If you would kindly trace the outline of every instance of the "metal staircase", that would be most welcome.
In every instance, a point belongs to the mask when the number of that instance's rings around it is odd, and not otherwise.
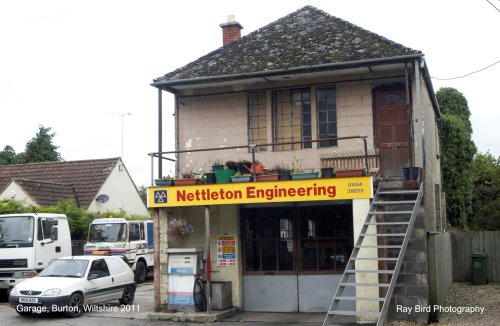
[[[421,183],[418,190],[397,188],[390,182],[380,182],[377,189],[369,211],[344,272],[340,281],[325,319],[322,325],[352,325],[357,323],[383,325],[402,263],[412,230],[416,215],[416,209],[420,203],[422,197],[423,187]]]

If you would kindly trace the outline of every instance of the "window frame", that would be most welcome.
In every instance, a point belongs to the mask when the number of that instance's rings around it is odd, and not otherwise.
[[[335,85],[316,86],[316,106],[317,128],[317,132],[318,148],[338,147],[338,140],[325,140],[321,141],[321,139],[328,138],[337,138],[338,136],[337,100],[337,89]],[[333,97],[328,96],[329,91],[333,91]],[[322,91],[325,91],[325,96],[320,96]],[[326,133],[321,132],[326,127]],[[329,129],[334,128],[334,133]],[[324,106],[320,103],[325,102]]]

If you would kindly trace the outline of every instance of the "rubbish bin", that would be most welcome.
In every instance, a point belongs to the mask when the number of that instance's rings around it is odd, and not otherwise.
[[[487,284],[487,253],[472,253],[472,284],[475,285],[482,285]]]

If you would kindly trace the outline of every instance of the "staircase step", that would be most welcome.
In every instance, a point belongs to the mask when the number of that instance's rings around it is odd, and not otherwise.
[[[398,259],[399,258],[386,257],[383,257],[379,258],[351,258],[351,260],[358,261],[366,260],[370,261],[372,260],[383,261],[397,261]]]
[[[372,287],[387,288],[391,285],[387,283],[349,283],[345,282],[347,283],[340,283],[341,286],[348,287],[353,286]]]
[[[385,237],[402,237],[406,236],[406,233],[361,233],[360,236],[368,236]]]
[[[359,300],[370,301],[384,301],[385,299],[386,298],[378,297],[335,297],[335,300],[340,300],[355,301]]]
[[[411,214],[414,212],[412,211],[373,211],[375,212],[370,212],[367,214],[372,215],[392,215],[407,214]]]
[[[371,273],[388,274],[393,274],[394,272],[394,270],[358,270],[348,269],[350,270],[345,270],[346,273],[352,273],[350,274],[359,273]]]
[[[373,201],[372,204],[375,205],[413,205],[415,204],[415,200],[407,200],[405,201]]]
[[[380,316],[380,313],[378,312],[358,311],[343,311],[339,310],[337,311],[329,311],[328,314],[331,315],[335,315],[354,316],[367,316],[365,317],[371,316],[376,317]]]
[[[365,223],[365,225],[409,225],[410,222],[409,221],[407,222],[373,222]]]
[[[401,245],[360,245],[362,246],[355,245],[355,248],[359,249],[366,248],[378,248],[393,249],[397,249],[401,248]]]
[[[390,190],[392,191],[387,190],[385,191],[381,191],[377,192],[377,194],[384,195],[411,195],[409,194],[417,195],[419,191],[417,190]]]

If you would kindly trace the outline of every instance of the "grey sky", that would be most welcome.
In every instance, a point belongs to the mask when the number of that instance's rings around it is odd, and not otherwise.
[[[461,76],[500,61],[500,44],[497,39],[500,28],[500,13],[492,5],[500,6],[500,0],[454,0],[431,1],[361,0],[214,1],[106,0],[2,0],[0,4],[1,49],[0,54],[0,107],[1,113],[0,150],[9,144],[18,152],[22,152],[27,141],[35,135],[40,124],[52,128],[57,134],[54,140],[64,160],[94,159],[121,156],[121,127],[124,122],[124,162],[137,185],[150,185],[150,161],[147,153],[157,150],[157,92],[150,84],[154,78],[180,67],[221,46],[222,38],[219,24],[225,22],[227,14],[233,14],[244,27],[243,36],[306,5],[310,5],[409,47],[423,51],[432,77],[446,78]],[[497,79],[500,72],[500,63],[481,72],[459,79],[444,81],[433,79],[434,88],[455,87],[468,99],[472,114],[473,138],[480,151],[488,150],[497,157],[500,153],[499,130],[500,110],[496,95],[500,90]],[[165,95],[164,100],[164,150],[173,149],[173,97]],[[122,117],[123,112],[133,114]]]

